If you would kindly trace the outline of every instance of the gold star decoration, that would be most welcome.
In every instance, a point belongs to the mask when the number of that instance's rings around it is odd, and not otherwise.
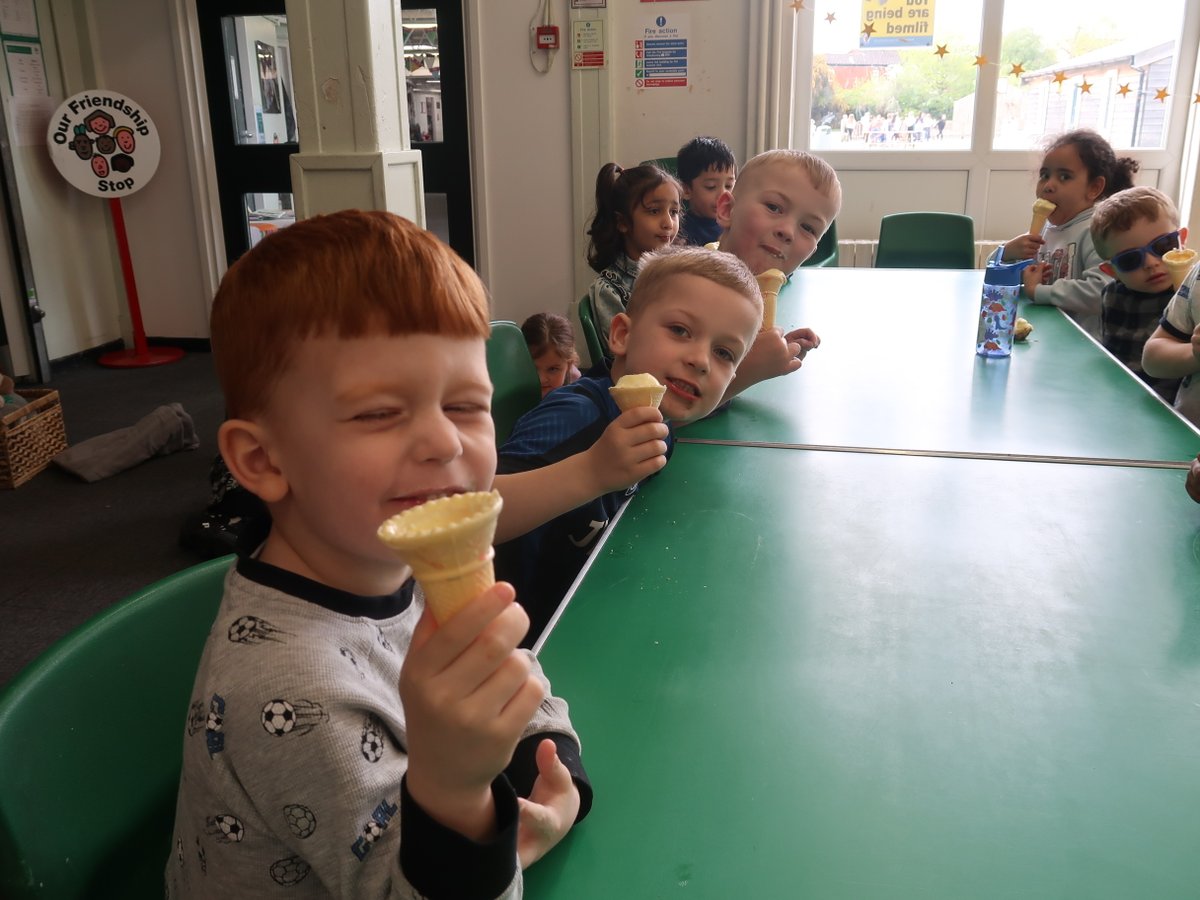
[[[827,14],[825,18],[828,23],[832,24],[836,19],[836,14],[831,12]]]
[[[1117,93],[1123,98],[1127,97],[1128,93],[1130,93],[1131,89],[1128,83],[1124,83],[1118,88]]]
[[[985,66],[988,62],[987,56],[980,55],[975,57],[974,65],[980,67]]]
[[[1013,63],[1010,71],[1009,75],[1020,77],[1023,73],[1025,71],[1023,66],[1019,63]]]
[[[1200,104],[1200,93],[1197,93],[1193,101],[1194,104]]]
[[[869,39],[874,34],[875,28],[874,23],[865,23],[862,29],[861,33]]]
[[[1165,87],[1156,90],[1155,99],[1161,102],[1165,102],[1166,99],[1169,95],[1169,93]]]
[[[1084,79],[1080,85],[1080,89],[1081,93],[1090,93],[1091,88],[1092,84],[1088,82]]]
[[[792,0],[790,5],[794,12],[798,12],[805,9],[805,0]]]
[[[940,57],[939,58],[943,58],[948,52],[947,45],[937,45],[937,49],[933,52]]]
[[[1052,80],[1059,86],[1060,90],[1062,85],[1065,81],[1067,76],[1062,72],[1057,72],[1054,76]]]

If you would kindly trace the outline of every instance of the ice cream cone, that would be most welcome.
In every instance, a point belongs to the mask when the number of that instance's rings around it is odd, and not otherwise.
[[[1198,255],[1195,249],[1181,248],[1169,251],[1163,255],[1162,260],[1171,276],[1174,288],[1177,292],[1187,276],[1196,263]]]
[[[778,293],[788,278],[781,270],[773,268],[756,275],[763,300],[763,315],[762,330],[774,328]]]
[[[1032,218],[1029,234],[1040,235],[1045,225],[1049,215],[1057,208],[1056,204],[1046,200],[1039,198],[1034,201],[1032,208]]]
[[[638,407],[646,406],[659,407],[666,388],[654,376],[647,373],[622,376],[614,386],[610,387],[609,391],[617,405],[622,412]]]
[[[444,623],[462,607],[495,583],[493,563],[494,551],[492,543],[503,500],[497,491],[463,493],[433,500],[407,510],[385,521],[378,530],[378,537],[412,568],[414,577],[420,583],[428,606],[439,623]]]

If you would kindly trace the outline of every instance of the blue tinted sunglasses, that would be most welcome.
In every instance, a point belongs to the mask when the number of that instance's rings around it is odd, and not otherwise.
[[[1157,237],[1148,244],[1142,247],[1125,250],[1112,257],[1109,261],[1116,270],[1122,273],[1128,273],[1133,272],[1143,267],[1146,255],[1150,254],[1161,259],[1164,254],[1180,247],[1180,231],[1174,231]]]

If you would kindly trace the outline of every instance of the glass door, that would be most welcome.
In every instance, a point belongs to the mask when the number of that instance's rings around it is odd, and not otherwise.
[[[196,0],[226,254],[229,265],[270,232],[294,222],[289,156],[298,150],[288,33],[283,0]]]
[[[446,242],[469,263],[474,265],[474,250],[463,21],[461,0],[413,0],[402,3],[403,50],[411,146],[422,153],[427,227]]]

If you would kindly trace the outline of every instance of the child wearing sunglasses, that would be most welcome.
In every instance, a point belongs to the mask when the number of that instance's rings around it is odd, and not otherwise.
[[[1091,220],[1091,235],[1097,254],[1106,261],[1098,266],[1103,273],[1115,279],[1104,287],[1101,296],[1101,342],[1116,358],[1137,374],[1169,403],[1174,402],[1179,386],[1179,377],[1157,378],[1143,371],[1142,352],[1147,340],[1155,331],[1167,305],[1175,293],[1171,277],[1161,259],[1168,251],[1182,247],[1188,229],[1179,227],[1179,214],[1170,198],[1154,188],[1138,186],[1117,193],[1096,205]]]
[[[1037,262],[1024,268],[1022,294],[1036,303],[1058,306],[1095,338],[1100,339],[1100,294],[1108,279],[1098,267],[1102,260],[1093,246],[1089,225],[1097,202],[1131,186],[1140,163],[1129,157],[1117,158],[1109,142],[1095,131],[1080,129],[1062,134],[1051,143],[1040,164],[1035,195],[1056,205],[1041,233],[1016,236],[996,252],[1003,261],[1036,258]]]

